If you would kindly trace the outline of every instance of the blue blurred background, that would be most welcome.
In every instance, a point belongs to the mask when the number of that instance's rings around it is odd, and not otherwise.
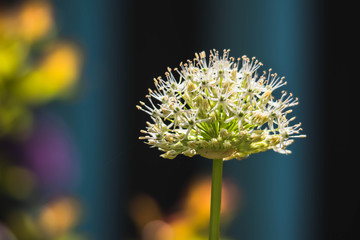
[[[22,7],[19,16],[35,26],[19,38],[17,33],[5,34],[7,25],[14,27],[12,17],[16,9],[27,1],[1,1],[0,30],[4,32],[0,49],[0,63],[7,67],[9,46],[22,46],[16,56],[26,63],[26,72],[16,64],[16,70],[11,71],[4,67],[3,80],[9,88],[0,91],[5,96],[0,102],[5,106],[16,104],[19,114],[8,119],[31,119],[26,121],[10,120],[1,136],[0,152],[0,239],[60,239],[106,239],[150,240],[205,239],[208,219],[209,183],[211,164],[208,159],[179,157],[171,161],[160,158],[158,151],[149,147],[138,140],[139,130],[144,127],[147,116],[136,110],[135,106],[153,84],[152,78],[163,75],[167,67],[176,67],[180,62],[193,57],[195,52],[214,50],[231,49],[230,55],[236,57],[244,55],[255,56],[268,67],[287,78],[287,89],[300,99],[300,104],[293,111],[301,123],[307,138],[298,140],[291,146],[292,154],[283,156],[272,152],[260,153],[242,161],[232,160],[224,164],[224,205],[222,234],[225,239],[278,240],[322,239],[331,240],[357,239],[359,235],[359,179],[353,150],[357,147],[356,115],[352,103],[357,102],[354,53],[357,40],[353,30],[347,29],[356,23],[354,6],[346,3],[336,4],[321,0],[251,0],[199,1],[81,0],[72,1],[54,0],[50,1],[34,1],[40,6],[28,14]],[[58,42],[71,46],[71,52],[53,62],[48,78],[59,84],[42,92],[25,86],[45,86],[40,80],[32,80],[42,69],[27,70],[39,63],[31,63]],[[17,88],[17,82],[31,82],[14,90],[15,98],[9,92]],[[188,211],[200,217],[196,220],[185,217]],[[10,190],[31,182],[17,191]],[[3,115],[14,112],[12,108]],[[27,29],[25,24],[18,29]],[[65,76],[56,80],[58,75]]]

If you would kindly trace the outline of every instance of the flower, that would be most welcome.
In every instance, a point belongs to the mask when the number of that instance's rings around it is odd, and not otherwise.
[[[212,50],[207,61],[205,52],[196,53],[193,62],[189,60],[185,63],[180,63],[180,67],[173,70],[179,74],[178,79],[174,75],[172,69],[168,68],[165,80],[161,77],[154,79],[155,90],[149,89],[147,97],[148,105],[141,101],[137,108],[150,115],[151,122],[147,122],[146,130],[140,130],[145,136],[139,137],[150,145],[164,152],[161,156],[165,158],[172,159],[181,154],[191,157],[197,154],[208,159],[243,159],[254,153],[262,152],[272,149],[277,152],[287,154],[292,152],[286,148],[293,142],[293,138],[306,137],[299,134],[301,123],[291,124],[296,117],[287,118],[292,111],[290,108],[298,104],[298,98],[282,90],[280,99],[275,99],[273,92],[286,84],[284,77],[280,77],[270,69],[259,76],[257,71],[263,64],[254,57],[250,59],[246,55],[236,60],[228,55],[230,50],[224,50],[222,57],[217,50]]]

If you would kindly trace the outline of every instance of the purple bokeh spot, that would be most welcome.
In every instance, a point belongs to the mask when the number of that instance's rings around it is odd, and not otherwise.
[[[39,118],[35,123],[33,131],[30,137],[26,141],[24,145],[24,152],[30,169],[34,172],[37,177],[41,187],[49,188],[55,190],[58,188],[64,188],[71,187],[75,184],[79,170],[74,145],[67,129],[64,123],[54,116],[45,115]]]

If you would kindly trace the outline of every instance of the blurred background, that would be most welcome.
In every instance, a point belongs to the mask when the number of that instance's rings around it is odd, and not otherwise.
[[[71,0],[1,0],[0,5],[0,240],[83,240],[87,239],[164,240],[207,240],[210,202],[211,163],[208,159],[179,157],[173,160],[162,159],[159,152],[138,141],[139,130],[144,128],[147,115],[135,109],[138,100],[143,100],[148,88],[153,86],[152,77],[163,76],[167,66],[174,68],[182,61],[193,58],[195,52],[228,49],[231,56],[255,56],[264,63],[264,69],[271,68],[288,79],[287,89],[300,99],[300,105],[293,109],[308,138],[297,140],[290,148],[294,154],[284,156],[271,152],[260,153],[242,161],[232,160],[224,164],[221,235],[224,240],[250,239],[255,240],[335,240],[360,239],[360,215],[359,176],[356,165],[356,149],[358,144],[356,74],[357,55],[356,8],[347,1],[339,3],[320,0],[240,0],[210,1]]]

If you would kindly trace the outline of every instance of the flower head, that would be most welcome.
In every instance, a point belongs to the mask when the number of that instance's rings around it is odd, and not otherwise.
[[[292,152],[287,149],[295,137],[305,137],[305,135],[299,135],[301,123],[292,124],[296,117],[287,117],[293,111],[289,108],[298,104],[298,99],[284,91],[281,92],[281,97],[277,100],[273,95],[274,91],[286,84],[284,77],[280,77],[270,69],[258,75],[257,70],[263,65],[255,57],[251,58],[244,56],[236,60],[229,56],[229,50],[225,50],[221,56],[218,51],[212,50],[207,61],[205,52],[196,53],[193,62],[189,60],[185,63],[180,63],[180,68],[170,69],[165,73],[166,79],[159,77],[154,80],[156,90],[149,89],[148,100],[148,105],[141,101],[137,108],[150,115],[151,122],[147,122],[146,130],[140,130],[145,136],[140,137],[148,144],[164,152],[161,156],[165,158],[172,159],[181,154],[191,157],[198,154],[206,158],[227,160],[235,158],[242,159],[252,154],[272,149],[277,152],[287,154]],[[173,72],[178,73],[179,77],[175,77]]]

